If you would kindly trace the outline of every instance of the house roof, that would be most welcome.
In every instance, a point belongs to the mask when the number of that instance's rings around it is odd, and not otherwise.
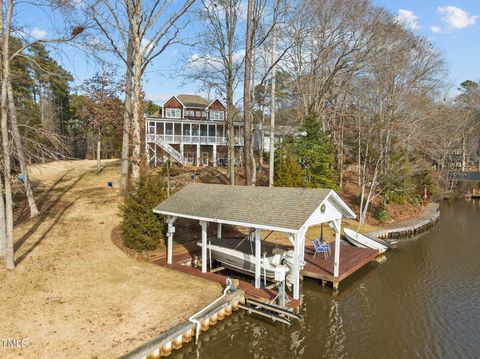
[[[342,213],[348,217],[354,218],[356,216],[332,189],[314,189],[275,187],[234,186],[214,184],[190,184],[153,209],[155,213],[212,222],[230,224],[293,233],[298,231],[318,208],[326,201],[332,201]]]
[[[176,97],[185,107],[192,108],[204,109],[205,108],[209,105],[208,101],[202,97],[198,95],[181,94],[176,96]]]
[[[457,172],[455,173],[451,173],[450,175],[452,180],[459,181],[480,181],[480,172]]]

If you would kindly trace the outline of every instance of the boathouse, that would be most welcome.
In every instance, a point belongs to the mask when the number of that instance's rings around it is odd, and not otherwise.
[[[199,221],[202,229],[202,249],[201,253],[202,273],[207,272],[207,225],[217,225],[217,238],[222,238],[222,224],[245,227],[255,231],[255,288],[261,288],[261,230],[280,232],[286,233],[294,249],[293,299],[299,299],[300,295],[299,283],[301,266],[304,262],[305,252],[305,236],[309,227],[326,223],[330,224],[335,233],[334,262],[334,277],[339,277],[341,260],[340,243],[342,217],[355,218],[355,214],[333,190],[327,189],[267,187],[233,186],[213,184],[190,184],[154,208],[155,213],[166,216],[168,225],[167,262],[172,265],[173,249],[173,238],[175,231],[174,225],[177,218],[184,218]]]

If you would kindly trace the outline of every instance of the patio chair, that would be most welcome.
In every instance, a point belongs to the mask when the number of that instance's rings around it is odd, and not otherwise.
[[[321,240],[317,238],[317,239],[312,240],[313,245],[315,250],[314,257],[319,253],[323,253],[326,260],[329,255],[330,255],[330,251],[331,251],[329,243],[320,241]]]

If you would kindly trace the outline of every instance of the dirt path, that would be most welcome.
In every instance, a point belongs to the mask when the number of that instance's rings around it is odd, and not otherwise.
[[[105,358],[117,357],[183,320],[221,294],[220,287],[215,284],[150,264],[136,261],[128,257],[113,244],[110,238],[112,228],[119,223],[118,208],[118,162],[109,162],[100,175],[94,173],[94,161],[62,161],[33,167],[31,171],[34,183],[41,189],[40,200],[44,214],[38,218],[23,223],[15,227],[17,268],[7,272],[2,261],[0,267],[0,358],[52,358],[56,357]],[[26,339],[27,346],[23,348],[6,348],[1,339]],[[107,187],[107,181],[113,181],[114,188]]]

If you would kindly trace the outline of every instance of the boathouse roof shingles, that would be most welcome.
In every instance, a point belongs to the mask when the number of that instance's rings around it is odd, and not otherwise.
[[[266,227],[284,229],[295,231],[299,230],[312,214],[333,191],[329,189],[266,187],[234,186],[215,184],[190,184],[156,207],[153,212],[161,214],[197,219],[210,220],[214,222],[235,222],[241,224],[255,225]]]

